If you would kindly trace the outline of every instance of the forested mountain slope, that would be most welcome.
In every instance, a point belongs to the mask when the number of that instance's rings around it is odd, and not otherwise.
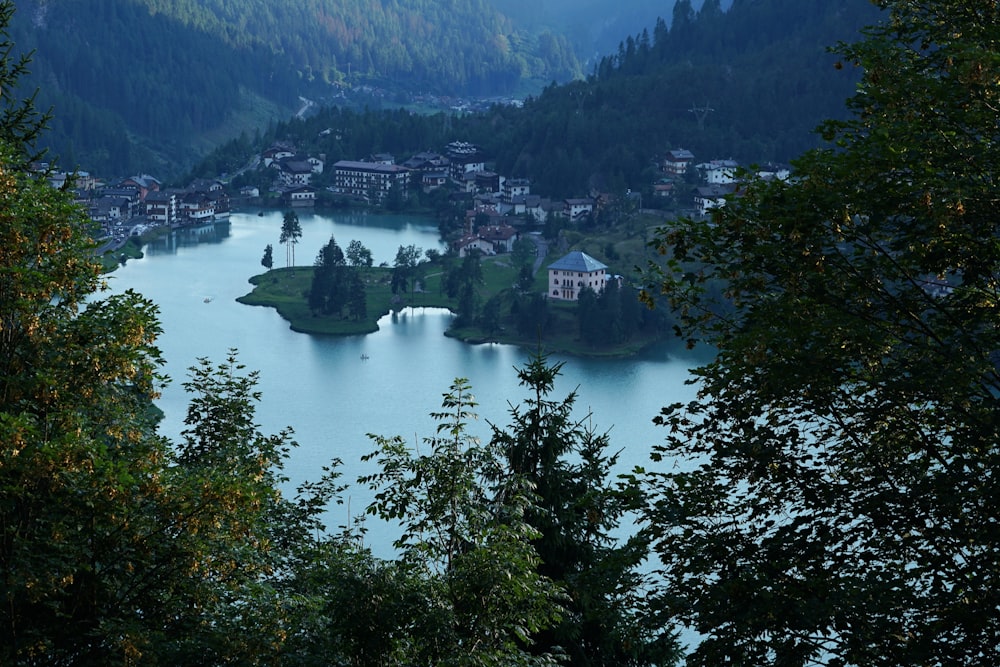
[[[822,141],[814,131],[823,120],[844,116],[844,101],[852,94],[860,73],[848,62],[840,65],[826,47],[858,38],[860,28],[880,20],[878,10],[866,0],[831,3],[821,0],[736,0],[727,12],[718,0],[707,0],[697,12],[690,0],[681,1],[670,16],[637,35],[624,38],[618,53],[604,58],[588,79],[549,87],[522,107],[497,106],[486,113],[446,119],[419,117],[392,112],[352,115],[342,110],[323,111],[308,121],[278,125],[263,140],[290,139],[305,149],[354,160],[373,151],[404,152],[439,148],[450,140],[463,139],[480,145],[502,175],[531,178],[533,191],[555,197],[575,197],[594,189],[615,192],[651,188],[659,173],[653,161],[672,148],[687,148],[701,161],[731,157],[743,163],[786,162]],[[200,176],[246,159],[249,146],[230,145],[203,164]],[[319,136],[318,131],[328,127],[344,129],[338,138]]]
[[[256,0],[25,0],[19,3],[9,33],[20,51],[37,50],[26,86],[40,88],[39,106],[53,106],[57,119],[46,139],[64,163],[103,173],[121,173],[140,168],[174,173],[197,157],[198,140],[219,142],[218,133],[289,117],[302,94],[316,99],[369,84],[395,91],[424,91],[449,95],[510,93],[527,79],[564,80],[581,73],[575,57],[563,38],[519,29],[482,0],[289,0],[280,3]]]
[[[518,23],[538,23],[547,27],[556,33],[566,35],[576,50],[579,57],[587,63],[597,60],[613,51],[624,37],[638,32],[653,25],[659,16],[669,20],[673,5],[673,0],[582,0],[488,0],[498,10]],[[693,0],[694,9],[699,10],[705,0]],[[728,10],[733,0],[722,0],[721,7]]]
[[[687,148],[700,159],[733,158],[746,164],[789,160],[820,141],[813,129],[823,120],[844,115],[844,102],[853,92],[859,73],[846,63],[841,70],[826,47],[858,38],[860,28],[879,20],[878,12],[868,0],[847,0],[833,4],[824,0],[736,0],[729,11],[721,11],[719,0],[708,0],[699,12],[686,0],[677,4],[668,29],[665,19],[623,42],[618,53],[604,58],[588,80],[550,87],[515,114],[500,111],[491,121],[494,128],[482,138],[494,148],[499,170],[514,176],[531,176],[543,190],[568,196],[584,187],[618,190],[641,183],[652,158],[670,148]]]

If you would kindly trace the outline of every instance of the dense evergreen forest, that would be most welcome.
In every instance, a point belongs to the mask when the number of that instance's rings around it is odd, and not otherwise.
[[[689,0],[677,3],[668,29],[665,19],[621,43],[617,53],[601,59],[587,79],[548,87],[521,107],[499,106],[480,114],[419,116],[401,111],[354,111],[327,107],[311,118],[277,124],[261,138],[263,145],[276,139],[289,140],[304,150],[325,153],[330,159],[358,159],[378,150],[397,154],[438,149],[456,138],[477,143],[502,175],[531,178],[533,192],[559,198],[584,195],[595,189],[615,193],[650,192],[658,172],[654,161],[670,148],[686,148],[702,159],[733,158],[745,164],[784,162],[821,142],[814,129],[825,119],[844,116],[844,103],[855,87],[859,73],[851,66],[840,69],[825,46],[856,38],[860,27],[877,19],[878,11],[866,0],[830,3],[819,0],[766,0],[736,3],[725,13],[717,0],[710,0],[696,13]],[[232,170],[264,146],[244,140],[222,147],[197,169],[197,175],[209,176]],[[327,127],[340,132],[320,136]]]
[[[669,22],[672,3],[661,0],[630,0],[626,3],[615,0],[489,0],[491,4],[504,14],[519,23],[536,23],[566,35],[586,67],[606,55],[613,52],[624,35],[634,34],[653,25],[658,17],[665,17]],[[694,0],[693,8],[698,11],[705,0]],[[728,10],[732,0],[723,0],[721,7]]]
[[[269,120],[289,117],[297,107],[300,94],[318,100],[376,85],[392,93],[421,92],[452,95],[507,95],[534,77],[542,81],[565,80],[581,73],[577,59],[563,36],[518,28],[482,0],[457,0],[450,2],[379,0],[265,2],[261,0],[190,2],[147,0],[24,0],[9,30],[19,50],[38,50],[22,92],[39,87],[38,105],[55,107],[57,120],[44,140],[65,164],[100,173],[124,175],[135,170],[174,176],[214,145],[233,136],[233,129],[265,126]]]

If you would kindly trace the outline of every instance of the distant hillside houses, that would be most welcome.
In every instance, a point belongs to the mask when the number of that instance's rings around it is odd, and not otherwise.
[[[729,159],[723,160],[712,160],[708,162],[697,164],[695,167],[703,180],[709,184],[728,184],[736,181],[739,165],[735,160]]]
[[[464,235],[452,244],[461,255],[473,251],[489,254],[511,252],[527,219],[539,223],[558,218],[574,226],[596,220],[613,196],[595,191],[579,196],[555,200],[533,190],[529,178],[511,178],[489,167],[480,146],[456,139],[439,151],[423,150],[400,161],[389,152],[372,153],[357,160],[339,160],[328,166],[325,154],[307,155],[288,142],[276,142],[261,152],[256,163],[263,173],[274,174],[268,187],[279,195],[282,206],[315,206],[319,190],[372,205],[385,205],[391,196],[405,200],[414,188],[427,193],[446,187],[452,200],[466,207]],[[56,187],[73,187],[78,201],[84,205],[105,236],[121,238],[144,226],[168,225],[175,227],[208,223],[228,217],[232,206],[227,189],[220,180],[198,179],[184,188],[167,188],[155,177],[144,173],[105,185],[85,172],[51,172],[46,164],[37,167]],[[700,161],[687,149],[673,148],[654,159],[660,171],[643,192],[652,191],[654,206],[672,206],[694,215],[706,215],[743,191],[739,181],[741,166],[731,158]],[[576,271],[578,280],[569,282],[570,275],[560,273],[555,298],[575,300],[581,284],[596,285],[601,268]],[[757,177],[789,179],[788,166],[767,164],[756,168]],[[246,186],[236,195],[243,199],[259,199],[262,187]],[[629,201],[641,208],[644,200],[637,192],[630,192]],[[589,261],[575,256],[574,261]],[[569,271],[564,267],[552,271]]]
[[[661,163],[661,168],[664,173],[671,174],[677,176],[684,176],[688,170],[694,163],[694,156],[689,150],[683,149],[668,150]]]
[[[740,183],[741,165],[733,159],[716,159],[696,163],[694,154],[685,149],[668,150],[659,161],[661,176],[652,185],[653,195],[659,199],[670,199],[682,205],[690,203],[692,214],[706,216],[713,209],[724,206],[728,198],[741,196],[742,190]],[[756,169],[756,176],[761,178],[787,180],[790,176],[790,168],[784,165],[767,164]]]

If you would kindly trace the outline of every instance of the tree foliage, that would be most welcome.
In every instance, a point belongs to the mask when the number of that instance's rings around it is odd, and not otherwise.
[[[294,210],[289,210],[284,213],[279,243],[286,245],[286,266],[294,266],[295,262],[295,247],[302,235],[302,230],[298,215]]]
[[[407,568],[423,573],[428,605],[419,633],[396,639],[409,644],[405,662],[425,664],[479,665],[532,665],[555,664],[555,657],[549,652],[530,653],[531,637],[559,618],[558,588],[538,571],[539,559],[530,542],[537,533],[524,518],[530,499],[522,476],[507,474],[493,444],[484,445],[467,431],[475,402],[467,381],[458,378],[444,397],[441,412],[431,415],[438,421],[437,434],[424,440],[425,454],[418,454],[400,437],[372,436],[378,449],[363,458],[376,461],[381,471],[361,479],[376,493],[367,513],[401,523],[402,534],[395,543]]]
[[[754,183],[707,221],[684,221],[659,233],[658,247],[670,259],[660,288],[682,315],[681,335],[714,346],[716,358],[696,372],[700,398],[691,404],[667,406],[657,420],[669,430],[656,458],[676,462],[676,472],[647,474],[652,495],[645,517],[663,566],[657,609],[704,635],[690,664],[823,665],[980,664],[1000,650],[997,511],[1000,428],[997,307],[1000,248],[996,226],[997,118],[1000,60],[994,45],[1000,19],[998,3],[961,0],[930,2],[879,1],[889,15],[857,44],[840,47],[844,65],[863,68],[862,84],[849,105],[854,117],[823,127],[838,149],[811,152],[796,161],[791,183]]]
[[[280,561],[270,550],[276,526],[269,520],[281,502],[276,489],[287,436],[261,437],[253,424],[253,377],[241,379],[233,358],[216,372],[203,365],[189,387],[198,394],[192,403],[183,442],[176,447],[155,433],[153,402],[160,384],[157,309],[132,291],[104,298],[82,211],[63,193],[9,165],[19,162],[15,152],[0,149],[0,235],[0,505],[0,663],[18,665],[138,663],[160,660],[174,664],[256,663],[283,633],[279,606],[265,585]],[[290,533],[305,527],[287,522]]]
[[[370,85],[418,93],[489,95],[510,93],[524,79],[565,80],[581,74],[580,63],[563,35],[537,36],[533,25],[518,27],[482,0],[458,0],[445,6],[429,0],[363,0],[275,3],[258,0],[210,0],[205,2],[146,0],[67,0],[56,6],[44,0],[18,0],[19,11],[12,25],[14,42],[39,52],[28,84],[41,89],[39,103],[59,109],[45,143],[71,165],[101,173],[126,173],[146,168],[177,175],[179,165],[189,165],[202,137],[245,122],[250,107],[265,102],[275,118],[291,115],[300,94],[316,99],[336,91],[357,91]]]
[[[609,452],[610,435],[594,430],[590,415],[575,416],[576,391],[557,401],[551,397],[563,364],[552,364],[539,352],[517,371],[520,384],[530,395],[520,404],[509,406],[509,426],[491,425],[491,443],[513,475],[523,475],[532,490],[532,502],[524,517],[537,533],[534,544],[539,556],[538,572],[563,586],[567,591],[566,612],[561,622],[536,634],[536,650],[555,651],[562,646],[569,665],[667,665],[675,662],[679,651],[670,629],[645,625],[638,616],[644,583],[638,567],[647,554],[648,545],[639,536],[622,536],[622,523],[633,498],[612,483],[617,454]]]
[[[367,312],[366,293],[364,281],[361,276],[363,261],[371,262],[370,252],[356,241],[351,242],[348,251],[356,256],[348,264],[347,257],[331,235],[330,240],[318,253],[307,299],[310,310],[315,314],[340,316],[346,308],[350,317],[357,319],[364,318]]]

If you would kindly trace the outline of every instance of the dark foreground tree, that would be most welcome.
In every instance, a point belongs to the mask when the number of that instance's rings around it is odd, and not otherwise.
[[[503,427],[492,425],[491,445],[497,449],[512,474],[523,476],[533,489],[532,502],[524,518],[539,534],[533,543],[540,557],[539,572],[567,589],[566,613],[559,623],[534,635],[536,650],[554,652],[561,646],[567,657],[567,666],[666,665],[675,663],[679,655],[674,633],[669,627],[644,625],[638,614],[644,594],[640,565],[648,553],[648,545],[642,538],[624,536],[622,523],[630,506],[630,497],[615,485],[612,474],[618,456],[610,451],[609,434],[595,431],[588,414],[574,415],[575,391],[559,401],[551,397],[563,364],[551,364],[539,353],[517,370],[520,383],[530,394],[521,404],[510,406],[510,425]]]
[[[1000,467],[1000,267],[998,109],[1000,102],[1000,4],[978,0],[880,0],[888,18],[855,46],[841,46],[845,66],[865,69],[850,121],[824,126],[839,148],[801,157],[791,183],[754,183],[706,222],[686,221],[659,233],[659,249],[673,258],[658,285],[682,315],[681,334],[716,349],[714,361],[696,371],[700,399],[690,404],[667,406],[659,418],[669,433],[658,454],[674,470],[646,476],[652,495],[645,518],[664,568],[656,610],[691,626],[704,636],[688,664],[821,665],[969,665],[990,663],[1000,652]]]
[[[15,56],[14,44],[9,40],[8,29],[16,9],[15,3],[10,0],[0,0],[0,140],[13,154],[5,158],[8,167],[22,168],[32,161],[42,157],[42,152],[35,150],[36,143],[51,117],[51,113],[41,113],[36,109],[35,102],[37,91],[25,99],[19,99],[15,92],[21,77],[27,75],[32,53]]]
[[[0,598],[0,665],[258,664],[272,661],[294,621],[273,592],[274,578],[297,543],[281,537],[277,516],[286,535],[306,534],[317,512],[308,502],[297,512],[276,491],[288,435],[262,437],[253,424],[253,377],[242,378],[232,358],[215,371],[208,363],[196,370],[190,388],[196,391],[183,440],[176,447],[155,433],[154,401],[160,384],[157,307],[133,292],[105,295],[84,211],[72,203],[72,196],[24,169],[30,146],[7,146],[2,137],[28,141],[37,134],[30,107],[11,106],[26,112],[0,115]],[[0,2],[0,27],[9,19],[10,4]],[[0,66],[5,104],[8,94],[6,61]]]
[[[400,437],[373,436],[378,450],[362,458],[378,462],[379,472],[361,479],[376,493],[367,513],[400,523],[403,535],[394,543],[402,555],[393,575],[398,582],[412,582],[396,592],[395,605],[411,610],[405,615],[390,617],[372,631],[383,633],[399,664],[454,665],[557,665],[553,652],[531,650],[533,636],[559,619],[558,587],[539,572],[539,558],[531,543],[538,533],[524,520],[529,501],[524,477],[505,474],[501,458],[493,444],[484,445],[467,430],[475,402],[467,381],[458,378],[444,397],[442,412],[431,414],[438,422],[436,435],[423,440],[420,455]]]
[[[201,371],[191,384],[200,397],[193,401],[184,442],[176,448],[156,434],[152,406],[159,381],[156,307],[133,292],[105,297],[99,291],[99,270],[84,232],[86,218],[66,194],[51,189],[45,181],[7,167],[10,154],[0,147],[0,357],[0,600],[0,664],[9,665],[196,664],[255,663],[280,643],[282,614],[266,583],[280,561],[271,551],[273,525],[269,520],[280,501],[276,488],[287,439],[260,437],[252,423],[253,384],[240,381],[232,360],[218,372]]]

